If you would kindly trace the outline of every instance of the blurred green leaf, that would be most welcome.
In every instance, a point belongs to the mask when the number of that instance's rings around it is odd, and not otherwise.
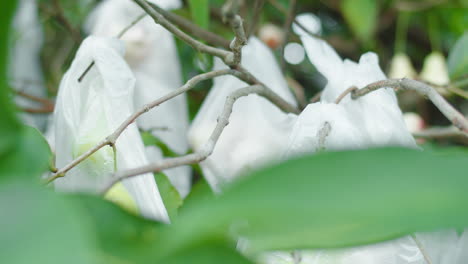
[[[87,218],[65,198],[47,190],[43,186],[30,185],[18,182],[14,183],[0,184],[0,210],[3,214],[0,218],[0,258],[2,263],[27,264],[40,264],[63,263],[71,264],[96,263],[96,242]]]
[[[466,167],[468,163],[468,155],[462,152],[444,153],[440,156],[435,152],[424,152],[416,150],[387,148],[365,150],[324,153],[289,161],[279,165],[259,171],[239,181],[214,200],[192,203],[191,207],[180,212],[178,222],[167,228],[161,241],[166,241],[162,248],[166,252],[176,251],[183,247],[188,247],[192,244],[202,243],[219,237],[248,238],[249,249],[255,252],[263,250],[306,248],[328,248],[359,245],[392,239],[418,231],[427,231],[446,228],[462,228],[468,225],[468,212],[466,208],[468,200]]]
[[[141,131],[140,134],[142,139],[145,146],[154,146],[158,147],[161,151],[164,157],[175,157],[180,156],[180,155],[176,153],[163,142],[158,138],[148,131]]]
[[[456,79],[466,75],[468,75],[468,30],[456,43],[449,53],[448,62],[448,66],[449,74],[451,79]]]
[[[218,241],[211,241],[211,243],[200,245],[194,247],[180,252],[162,260],[161,263],[170,264],[184,264],[188,263],[207,264],[217,264],[221,263],[226,264],[251,264],[251,262],[244,257],[237,251],[236,251],[234,246],[230,246],[225,243]]]
[[[178,210],[182,205],[183,201],[175,187],[171,183],[167,177],[164,173],[156,173],[154,177],[156,182],[158,186],[159,191],[161,194],[163,201],[168,213],[172,222],[177,216]]]
[[[52,154],[49,145],[41,133],[36,129],[25,125],[20,131],[18,140],[13,150],[8,153],[9,154],[0,160],[0,180],[10,179],[8,178],[24,179],[32,181],[38,181],[42,173],[46,172],[50,167],[52,158]]]
[[[377,19],[378,11],[378,1],[370,0],[343,0],[341,4],[341,9],[343,13],[345,19],[359,40],[366,42],[370,41],[372,37],[378,21]]]
[[[208,29],[209,25],[209,17],[210,19],[209,10],[209,0],[189,0],[189,4],[192,18],[196,24],[205,29]]]
[[[16,144],[18,136],[19,136],[17,132],[19,130],[20,126],[13,109],[10,93],[7,82],[8,46],[11,27],[10,27],[16,4],[16,0],[12,0],[8,1],[0,1],[0,10],[2,10],[2,14],[0,20],[0,114],[1,118],[0,127],[0,160],[2,160],[8,151]]]
[[[84,209],[91,221],[97,236],[99,247],[102,252],[99,256],[107,263],[153,263],[156,249],[154,244],[158,235],[157,227],[162,224],[147,220],[129,213],[122,209],[118,206],[99,197],[87,195],[72,195],[71,198]]]
[[[160,192],[164,203],[168,212],[170,219],[173,220],[177,215],[178,208],[184,203],[180,195],[176,189],[171,183],[167,177],[164,173],[158,173],[154,176]],[[154,136],[151,132],[147,131],[141,131],[140,133],[145,146],[154,146],[158,147],[161,151],[164,157],[176,157],[181,155],[176,153],[171,149],[163,142],[158,138]]]

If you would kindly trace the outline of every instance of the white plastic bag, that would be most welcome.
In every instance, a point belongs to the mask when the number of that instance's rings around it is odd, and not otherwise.
[[[287,252],[283,251],[271,252],[260,255],[259,262],[263,264],[293,264],[297,263],[302,264],[427,264],[426,260],[414,239],[410,237],[404,237],[397,239],[371,245],[348,248],[325,250],[297,250],[293,252]],[[462,249],[462,239],[459,239],[456,231],[447,231],[445,232],[436,232],[428,234],[418,234],[417,239],[423,246],[428,256],[434,264],[460,264],[465,262],[446,262],[457,258],[462,255],[456,255],[457,249]],[[463,248],[467,249],[465,243]]]
[[[81,45],[71,66],[62,79],[57,99],[54,117],[56,156],[56,166],[60,168],[66,165],[81,154],[85,152],[114,131],[133,111],[132,103],[128,98],[132,98],[135,79],[129,68],[122,57],[124,52],[123,43],[117,39],[93,37],[88,37]],[[113,152],[112,148],[106,146],[72,169],[62,178],[57,179],[54,183],[58,190],[96,192],[108,181],[115,169],[120,170],[130,169],[144,165],[148,162],[144,152],[144,147],[135,124],[131,124],[121,135],[116,142],[117,154]],[[168,221],[168,216],[152,174],[148,173],[143,175],[124,180],[123,186],[138,207],[139,212],[145,217]],[[78,79],[93,60],[94,66],[80,83]],[[116,164],[113,155],[116,154]]]
[[[392,89],[380,89],[355,100],[351,99],[349,93],[337,106],[334,102],[344,91],[352,86],[360,88],[373,82],[386,79],[378,64],[378,57],[373,53],[367,53],[361,56],[359,63],[341,59],[331,46],[322,40],[308,35],[304,32],[299,31],[309,59],[317,69],[328,81],[327,85],[323,91],[320,103],[309,105],[300,116],[292,132],[286,156],[296,155],[294,153],[302,154],[306,152],[315,152],[318,146],[318,137],[315,136],[327,121],[331,125],[330,135],[325,138],[325,148],[337,150],[344,149],[359,149],[380,146],[399,146],[415,148],[416,144],[413,137],[406,127],[401,111],[398,106],[395,94]]]
[[[134,98],[134,104],[137,109],[150,102],[163,96],[182,85],[181,69],[173,36],[161,26],[156,24],[151,17],[146,16],[126,32],[122,37],[126,47],[126,54],[125,58],[136,78],[136,84]],[[160,139],[177,154],[184,155],[188,150],[187,134],[188,124],[188,112],[185,93],[166,102],[142,116],[137,121],[138,127],[144,130],[151,130],[153,135]],[[141,8],[132,1],[124,0],[107,0],[98,5],[88,19],[86,29],[90,33],[101,36],[116,36],[121,30],[129,25],[144,12]],[[183,197],[187,195],[190,189],[191,181],[191,171],[189,167],[165,171],[169,179]],[[162,1],[152,1],[164,8],[178,8],[181,4],[179,0],[170,0]],[[159,160],[164,156],[156,155],[152,161]]]
[[[15,89],[37,97],[46,98],[46,91],[44,85],[42,70],[40,64],[40,53],[43,43],[43,34],[37,11],[37,5],[36,0],[20,0],[13,22],[13,28],[11,38],[12,43],[10,52],[9,77],[8,83]],[[43,114],[34,114],[22,113],[21,118],[27,124],[35,127],[43,131],[46,125],[47,116]],[[17,96],[16,103],[22,107],[35,108],[41,107],[41,105],[28,99]]]
[[[278,159],[284,150],[286,140],[295,116],[284,113],[267,100],[257,95],[249,95],[249,96],[238,99],[234,105],[229,124],[224,130],[217,143],[212,154],[201,164],[205,177],[214,190],[219,191],[223,184],[230,181],[235,177],[247,171]],[[230,75],[214,78],[214,84],[191,126],[189,133],[189,142],[195,150],[199,150],[208,139],[216,125],[218,117],[221,113],[227,96],[236,90],[248,86],[247,84]],[[250,38],[247,45],[243,49],[242,65],[261,81],[267,85],[275,92],[291,104],[296,105],[295,100],[284,79],[272,53],[262,42],[255,38]],[[216,59],[214,69],[228,68],[220,60]]]

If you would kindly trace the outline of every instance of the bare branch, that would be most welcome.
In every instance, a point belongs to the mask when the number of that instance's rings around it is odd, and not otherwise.
[[[159,105],[181,94],[186,92],[196,86],[200,82],[220,76],[225,75],[232,75],[247,83],[258,84],[253,82],[256,80],[250,73],[231,69],[224,69],[198,75],[189,80],[181,87],[169,93],[164,96],[145,105],[139,110],[127,118],[115,131],[100,142],[100,143],[77,158],[58,171],[48,179],[45,181],[48,183],[60,177],[63,177],[71,169],[106,145],[110,146],[114,146],[118,138],[127,127],[134,122],[138,117]],[[299,111],[281,97],[268,88],[262,85],[262,89],[258,93],[269,100],[279,108],[286,112],[298,113]]]
[[[335,104],[339,104],[344,97],[355,90],[358,89],[356,86],[352,86],[350,87],[343,92],[343,93],[339,95],[335,101]]]
[[[359,97],[363,96],[371,92],[381,88],[389,88],[409,90],[413,90],[418,92],[423,95],[428,97],[432,102],[452,123],[455,126],[465,133],[468,133],[468,120],[459,112],[442,97],[435,89],[428,85],[424,83],[417,81],[405,78],[401,79],[391,79],[379,81],[368,85],[366,87],[352,91],[351,94],[351,98],[355,99]]]
[[[434,127],[421,131],[414,133],[413,134],[414,137],[420,138],[433,139],[452,138],[459,137],[459,138],[463,138],[465,141],[468,140],[468,133],[465,133],[461,131],[457,128],[452,126],[448,127]]]
[[[427,264],[433,264],[432,260],[431,259],[425,249],[422,244],[417,238],[415,234],[411,234],[411,236],[414,241],[419,249],[425,260]]]
[[[127,170],[115,173],[107,185],[106,183],[101,192],[105,193],[115,184],[125,179],[147,173],[152,172],[159,172],[163,170],[180,166],[198,163],[206,159],[210,155],[211,155],[218,140],[225,127],[229,124],[229,118],[232,112],[233,106],[237,99],[252,94],[257,94],[264,97],[272,102],[276,102],[279,96],[275,94],[269,89],[262,85],[255,85],[243,88],[242,88],[231,93],[227,98],[222,112],[218,117],[216,126],[208,140],[200,150],[194,153],[174,158],[169,158],[137,168]]]
[[[249,27],[247,33],[247,38],[252,35],[255,31],[257,27],[261,12],[263,8],[265,1],[266,0],[256,0],[254,4],[253,11],[253,13],[250,20]]]
[[[229,49],[230,42],[222,37],[217,35],[198,26],[190,21],[171,12],[165,10],[153,3],[147,2],[149,5],[163,16],[169,21],[188,33],[192,34],[192,35],[205,41],[210,45],[223,47],[225,49]]]
[[[295,20],[295,16],[296,0],[290,0],[289,3],[289,9],[287,13],[286,19],[283,26],[283,30],[285,38],[282,44],[281,45],[281,50],[280,65],[283,72],[284,72],[286,64],[285,63],[284,52],[287,41],[289,36],[292,23]]]
[[[117,38],[121,38],[125,33],[140,21],[147,15],[145,12],[136,17],[134,21],[133,21],[128,25],[124,28],[117,34]]]
[[[97,145],[81,155],[71,162],[64,167],[59,170],[46,181],[48,183],[60,177],[62,177],[71,169],[93,154],[106,145],[113,146],[118,138],[125,129],[136,120],[139,116],[157,106],[191,89],[200,82],[206,80],[219,76],[229,74],[233,75],[242,79],[242,74],[237,71],[230,69],[226,69],[224,70],[214,71],[198,75],[194,77],[181,87],[160,98],[157,99],[145,105],[138,111],[133,114],[126,119],[115,131],[100,142]]]
[[[231,49],[234,55],[234,59],[232,63],[227,65],[236,65],[240,64],[242,55],[242,47],[246,45],[247,39],[243,25],[242,18],[237,14],[238,4],[236,0],[231,0],[224,5],[222,10],[223,14],[223,20],[227,22],[230,26],[235,34],[235,38],[233,40],[230,45],[230,49]]]
[[[202,52],[216,56],[220,58],[228,65],[233,65],[234,60],[234,56],[231,52],[221,49],[212,47],[205,44],[193,38],[178,28],[170,22],[163,16],[157,11],[153,8],[144,0],[132,0],[136,3],[149,15],[151,16],[156,23],[162,26],[186,43],[191,46],[198,51]]]

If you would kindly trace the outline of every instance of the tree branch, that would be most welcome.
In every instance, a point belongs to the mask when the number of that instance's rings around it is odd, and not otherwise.
[[[233,63],[227,65],[236,65],[240,64],[242,55],[242,47],[246,45],[247,39],[243,24],[242,18],[237,14],[237,10],[238,6],[237,0],[231,0],[226,3],[222,8],[223,16],[223,21],[227,22],[230,26],[235,34],[235,37],[231,43],[230,48],[234,55]]]
[[[186,43],[191,46],[198,51],[213,55],[220,58],[228,65],[234,65],[234,57],[233,53],[222,49],[212,47],[205,44],[193,38],[178,28],[170,22],[163,16],[157,11],[153,8],[144,0],[132,0],[136,3],[149,15],[151,16],[156,23],[162,26]]]
[[[115,131],[100,142],[97,145],[81,155],[64,167],[60,169],[45,182],[50,183],[56,179],[64,176],[71,169],[106,145],[113,146],[118,138],[125,129],[131,124],[141,115],[147,112],[153,108],[191,89],[200,82],[206,80],[219,76],[230,74],[242,79],[242,74],[237,71],[230,69],[226,69],[224,70],[214,71],[198,75],[189,80],[181,87],[145,105],[139,110],[127,118]]]
[[[448,127],[433,127],[428,129],[413,133],[414,137],[430,139],[454,138],[456,137],[463,138],[465,141],[468,140],[468,133],[465,133],[461,131],[457,128],[452,126]]]
[[[46,182],[49,183],[56,179],[64,176],[71,169],[106,145],[113,147],[117,140],[124,130],[138,118],[138,117],[159,105],[181,94],[186,92],[196,86],[200,82],[220,76],[225,75],[232,75],[247,83],[252,83],[256,79],[247,72],[243,72],[232,69],[224,69],[198,75],[189,80],[181,87],[145,105],[126,119],[115,131],[97,144],[97,145],[81,155],[51,176]],[[269,100],[283,111],[288,112],[298,113],[297,109],[267,87],[261,85],[262,89],[258,93]]]
[[[283,72],[284,72],[286,65],[284,55],[284,51],[289,37],[291,26],[294,20],[295,20],[295,16],[296,0],[290,0],[289,3],[289,9],[287,13],[286,19],[283,26],[283,30],[285,38],[282,44],[281,45],[281,50],[280,65]]]
[[[147,2],[152,8],[158,12],[163,16],[170,22],[174,24],[183,30],[191,34],[196,37],[201,39],[205,41],[210,45],[223,47],[225,49],[229,49],[230,42],[222,37],[217,35],[198,26],[190,21],[171,12],[165,10],[153,3]]]
[[[416,91],[421,94],[428,97],[432,102],[452,123],[455,126],[465,133],[468,133],[468,120],[459,112],[451,105],[432,87],[424,83],[406,78],[400,79],[391,79],[379,81],[374,83],[370,84],[363,88],[354,90],[351,93],[351,98],[356,99],[378,89],[383,88],[389,88],[408,90],[412,90]]]
[[[207,141],[199,151],[179,157],[171,158],[167,158],[141,167],[118,172],[114,174],[110,181],[104,185],[101,193],[105,193],[115,184],[125,179],[147,173],[152,172],[159,172],[163,170],[180,166],[198,163],[206,159],[212,152],[224,129],[229,123],[229,118],[232,112],[233,106],[237,99],[252,94],[257,94],[265,98],[274,103],[279,101],[276,99],[281,98],[269,89],[262,85],[253,85],[251,86],[239,89],[230,94],[227,98],[222,112],[217,119],[217,124],[215,128]]]

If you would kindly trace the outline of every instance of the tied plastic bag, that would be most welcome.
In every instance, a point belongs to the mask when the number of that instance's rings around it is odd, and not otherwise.
[[[55,139],[56,151],[56,166],[61,168],[86,151],[110,134],[132,113],[133,109],[131,101],[135,79],[128,66],[123,59],[124,48],[122,42],[116,39],[93,37],[88,37],[82,43],[70,68],[66,73],[61,81],[54,114]],[[123,170],[142,166],[148,163],[140,136],[135,124],[131,124],[121,135],[116,142],[116,153],[108,146],[101,149],[69,171],[65,177],[58,179],[54,182],[57,190],[66,191],[75,191],[96,192],[107,183],[115,170]],[[126,206],[136,206],[139,213],[148,218],[168,221],[168,216],[152,174],[148,173],[143,175],[123,180],[122,184],[117,184],[108,194],[113,201],[118,196],[128,198],[130,202],[126,201]],[[93,60],[95,64],[80,83],[78,79]]]
[[[154,22],[152,18],[147,16],[129,29],[122,37],[126,47],[126,53],[125,58],[136,78],[136,82],[134,98],[134,104],[137,109],[150,102],[161,97],[182,86],[181,70],[174,39],[170,32]],[[188,150],[187,134],[188,124],[188,112],[185,93],[166,102],[137,119],[138,128],[150,132],[164,143],[174,152],[180,155],[186,154]],[[108,0],[99,4],[88,18],[86,25],[86,30],[94,35],[105,36],[114,36],[118,34],[144,12],[141,8],[132,1],[124,0]],[[177,188],[182,197],[186,196],[190,190],[191,180],[191,171],[189,165],[164,171],[173,185]],[[160,1],[150,1],[164,8],[179,8],[182,2],[176,0],[170,0]],[[151,161],[156,161],[163,158],[163,154],[151,155]]]
[[[326,122],[330,124],[330,131],[324,142],[324,148],[333,150],[366,148],[380,146],[399,146],[415,148],[416,144],[413,137],[406,127],[401,111],[398,106],[395,94],[392,89],[380,89],[353,101],[348,94],[337,106],[334,102],[346,89],[353,86],[362,87],[373,82],[386,79],[378,64],[378,58],[373,52],[362,55],[358,63],[348,60],[342,60],[331,46],[322,40],[308,35],[302,31],[298,31],[310,61],[328,81],[326,86],[322,93],[321,102],[308,106],[299,117],[292,132],[286,156],[316,151],[319,147],[317,134]]]
[[[9,84],[15,89],[37,97],[46,98],[46,91],[44,86],[43,75],[40,63],[40,54],[43,43],[43,34],[37,11],[37,4],[35,0],[20,0],[13,22],[13,28],[11,38],[9,65]],[[47,120],[47,116],[43,114],[35,114],[21,113],[21,119],[28,125],[33,126],[43,131],[45,128]],[[28,99],[18,96],[15,100],[18,105],[28,108],[39,108],[41,105]]]
[[[235,177],[247,171],[278,159],[284,150],[286,140],[295,116],[283,112],[267,100],[257,95],[250,95],[238,99],[234,105],[229,124],[224,130],[219,139],[212,154],[200,164],[206,178],[213,189],[219,192],[223,184],[230,181]],[[247,84],[231,76],[222,76],[214,79],[214,84],[192,124],[189,131],[189,142],[196,151],[202,148],[216,126],[218,117],[221,113],[227,96],[235,90],[248,86]],[[260,80],[268,86],[276,93],[291,104],[297,105],[283,77],[272,53],[262,42],[255,38],[250,38],[248,43],[243,49],[242,65]],[[216,59],[214,69],[228,68],[220,60]]]

